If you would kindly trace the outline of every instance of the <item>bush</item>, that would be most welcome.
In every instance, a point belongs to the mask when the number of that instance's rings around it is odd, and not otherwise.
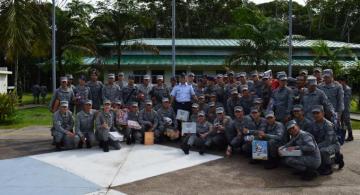
[[[11,120],[15,113],[15,109],[17,104],[17,97],[15,93],[13,92],[12,92],[8,94],[0,94],[0,122],[4,122],[6,120]]]

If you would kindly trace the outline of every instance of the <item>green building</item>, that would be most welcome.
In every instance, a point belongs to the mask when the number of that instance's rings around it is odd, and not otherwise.
[[[168,83],[171,76],[172,66],[172,59],[171,52],[172,50],[171,39],[155,38],[127,40],[122,45],[133,45],[142,44],[156,48],[160,52],[156,52],[144,49],[129,49],[122,51],[120,67],[118,67],[118,59],[116,53],[116,43],[114,42],[99,45],[106,51],[108,51],[108,57],[98,59],[92,58],[86,58],[85,63],[97,66],[101,66],[105,73],[113,72],[116,73],[118,68],[126,74],[134,74],[138,83],[144,74],[149,74],[155,77],[157,75],[164,75],[165,82]],[[196,76],[207,75],[213,75],[225,72],[225,65],[228,65],[228,59],[238,51],[239,40],[233,39],[176,39],[176,75],[185,72],[193,72]],[[295,40],[293,43],[293,65],[295,75],[298,69],[303,68],[311,69],[314,63],[315,54],[312,51],[312,47],[318,40]],[[346,47],[352,50],[353,54],[360,57],[360,44],[356,44],[331,41],[324,41],[331,49]],[[269,68],[276,70],[285,69],[289,61],[285,58],[269,62]],[[256,69],[260,70],[266,67],[257,67],[251,64],[241,63],[241,65],[234,65],[230,66],[233,71],[247,71]],[[355,56],[343,55],[340,62],[346,67],[356,64]],[[281,49],[283,49],[285,56],[288,50],[287,45],[283,45]]]

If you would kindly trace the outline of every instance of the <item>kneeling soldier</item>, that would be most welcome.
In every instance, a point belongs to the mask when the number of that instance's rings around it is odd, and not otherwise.
[[[314,121],[311,126],[312,126],[310,132],[314,137],[317,143],[320,150],[322,163],[318,170],[321,175],[328,175],[332,174],[332,166],[331,166],[334,162],[339,165],[340,170],[344,165],[343,156],[340,152],[340,146],[334,129],[334,125],[324,117],[324,111],[322,106],[318,105],[313,108],[312,112],[314,117]]]
[[[95,120],[96,128],[96,132],[99,143],[99,146],[102,147],[104,152],[109,152],[109,144],[117,150],[121,149],[120,142],[121,141],[114,141],[109,138],[109,132],[114,131],[115,131],[114,124],[114,116],[111,110],[111,101],[105,99],[104,103],[104,107],[102,111],[100,111],[96,117],[96,122]]]
[[[205,143],[205,146],[209,148],[213,146],[215,146],[217,148],[223,148],[226,146],[227,140],[225,134],[226,131],[231,128],[232,121],[231,117],[225,115],[223,107],[219,107],[217,108],[216,109],[216,118],[214,121],[214,127],[207,137],[207,139]]]
[[[83,109],[76,116],[75,131],[76,135],[75,140],[75,146],[77,146],[82,149],[83,144],[86,143],[87,148],[91,148],[94,144],[95,140],[94,129],[94,124],[95,118],[97,111],[93,109],[92,108],[92,102],[91,100],[87,100],[83,106]]]
[[[200,111],[197,118],[196,125],[196,134],[189,134],[183,139],[182,148],[185,154],[189,154],[189,149],[194,146],[199,148],[199,154],[203,155],[205,150],[205,142],[207,137],[209,133],[212,129],[212,124],[206,120],[205,113],[204,111]]]
[[[60,109],[54,113],[53,117],[53,121],[52,136],[53,134],[55,140],[56,150],[61,150],[61,146],[64,145],[66,149],[70,149],[73,148],[74,144],[74,139],[75,135],[73,132],[73,128],[74,122],[72,116],[72,112],[68,110],[68,101],[61,101],[60,104]]]
[[[232,128],[225,132],[229,143],[226,152],[226,156],[230,157],[232,154],[233,149],[241,149],[241,147],[243,143],[243,132],[245,118],[243,109],[241,106],[237,106],[234,108],[234,112],[235,118],[232,123]]]
[[[162,106],[157,112],[159,119],[159,127],[157,131],[155,131],[155,142],[157,142],[158,143],[163,141],[164,136],[169,134],[170,130],[171,131],[175,132],[171,134],[175,134],[179,135],[177,119],[176,121],[176,115],[170,103],[168,98],[163,98],[162,101]]]
[[[289,156],[283,157],[283,161],[286,165],[291,167],[296,170],[295,174],[300,174],[303,180],[311,180],[317,176],[316,169],[320,166],[321,162],[321,158],[319,149],[317,144],[314,138],[311,134],[300,129],[295,120],[293,120],[288,122],[287,129],[292,138],[289,142],[280,148],[281,149],[286,148],[288,151],[299,150],[302,152],[302,156]]]
[[[140,124],[143,128],[144,132],[147,131],[151,131],[153,132],[158,131],[158,125],[159,123],[158,116],[157,112],[153,109],[151,100],[147,100],[146,103],[146,105],[144,109],[140,111],[139,116],[139,120]]]

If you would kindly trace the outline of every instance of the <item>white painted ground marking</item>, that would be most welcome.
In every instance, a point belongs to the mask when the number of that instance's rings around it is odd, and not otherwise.
[[[112,150],[107,153],[102,152],[99,148],[88,150],[84,149],[50,153],[32,156],[32,158],[45,162],[65,170],[106,188],[111,184],[111,186],[116,186],[144,179],[166,173],[190,167],[214,160],[222,158],[221,156],[206,154],[202,156],[196,152],[192,152],[188,155],[184,155],[181,149],[159,145],[143,146],[145,145],[133,145],[129,146],[123,145],[122,150]]]

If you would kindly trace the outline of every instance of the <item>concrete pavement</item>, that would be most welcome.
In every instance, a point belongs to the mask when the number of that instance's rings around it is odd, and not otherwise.
[[[332,176],[322,176],[311,182],[305,182],[294,176],[288,168],[280,167],[274,170],[264,170],[261,165],[250,165],[245,157],[236,155],[232,158],[221,158],[223,152],[217,151],[212,155],[199,156],[195,151],[189,156],[185,156],[179,148],[164,146],[143,146],[139,145],[130,147],[125,146],[119,151],[112,151],[108,153],[104,153],[96,147],[90,150],[83,149],[74,151],[52,152],[51,139],[48,127],[31,127],[18,130],[0,130],[0,158],[5,160],[0,160],[0,194],[49,194],[49,192],[56,191],[63,194],[139,194],[360,194],[360,164],[359,160],[360,154],[360,131],[355,131],[355,141],[345,144],[342,148],[346,164],[343,170],[334,172]],[[14,157],[27,156],[20,158]]]

